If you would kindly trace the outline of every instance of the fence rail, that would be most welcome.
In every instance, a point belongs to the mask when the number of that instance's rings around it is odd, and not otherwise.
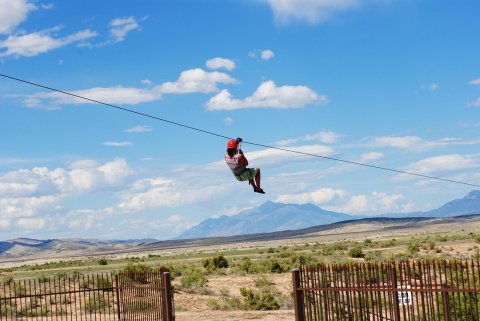
[[[467,261],[424,261],[389,263],[369,263],[304,266],[292,272],[296,321],[335,321],[339,320],[358,321],[456,321],[480,321],[480,265],[477,259]]]
[[[145,321],[174,321],[173,302],[173,292],[168,271],[163,270],[158,272],[138,273],[106,273],[91,275],[76,274],[63,277],[41,277],[37,279],[30,279],[0,282],[0,321],[26,320],[31,321],[75,321],[128,321],[132,320]]]

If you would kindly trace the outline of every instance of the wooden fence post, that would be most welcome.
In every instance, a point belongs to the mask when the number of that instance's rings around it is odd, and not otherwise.
[[[115,283],[117,307],[117,313],[118,321],[121,321],[121,317],[120,302],[120,298],[119,281],[119,277],[117,273],[115,276]]]
[[[445,321],[451,321],[450,305],[449,294],[450,293],[442,291],[441,295],[442,295],[443,312]],[[442,287],[442,290],[447,288],[447,286],[445,283]]]
[[[292,271],[293,291],[294,299],[295,317],[295,321],[305,321],[305,317],[304,300],[303,291],[299,289],[301,284],[300,283],[300,271],[297,269],[293,269]]]
[[[400,321],[400,309],[398,296],[399,292],[398,293],[397,275],[396,266],[392,265],[390,268],[392,287],[393,301],[394,317],[394,321]]]
[[[165,312],[163,321],[174,321],[173,303],[172,298],[172,292],[173,290],[171,284],[171,277],[169,272],[163,272],[162,276],[163,286],[162,297],[162,301],[164,308],[164,312]]]

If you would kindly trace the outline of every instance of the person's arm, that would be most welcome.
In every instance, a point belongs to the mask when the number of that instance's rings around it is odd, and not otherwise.
[[[243,165],[247,166],[248,165],[248,161],[244,155],[242,153],[238,158],[238,163],[239,165]]]

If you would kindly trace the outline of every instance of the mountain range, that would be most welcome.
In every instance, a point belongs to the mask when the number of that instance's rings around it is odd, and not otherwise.
[[[240,212],[239,214],[231,216],[224,215],[217,218],[209,218],[179,235],[178,239],[182,239],[239,235],[301,229],[318,225],[323,225],[348,220],[356,220],[371,217],[450,217],[480,213],[480,190],[473,190],[464,197],[460,199],[453,200],[436,209],[422,212],[398,213],[387,213],[373,216],[359,215],[352,215],[324,210],[312,204],[305,204],[301,205],[276,203],[269,201],[258,207]]]
[[[114,240],[110,241],[102,240],[74,239],[55,239],[41,240],[26,238],[19,238],[11,240],[0,241],[0,256],[7,257],[17,257],[33,255],[48,252],[50,256],[56,253],[71,251],[86,254],[84,255],[93,254],[100,252],[112,252],[129,249],[133,246],[137,246],[158,241],[154,239],[128,240]]]
[[[198,247],[239,242],[246,242],[272,240],[300,237],[314,233],[338,233],[333,231],[339,230],[360,231],[368,225],[371,231],[376,231],[401,226],[405,228],[419,228],[423,224],[430,226],[437,224],[454,224],[477,226],[478,224],[480,211],[480,190],[474,190],[464,197],[447,203],[436,209],[423,212],[401,213],[393,213],[374,216],[367,216],[351,215],[324,210],[312,204],[286,204],[267,202],[256,208],[250,209],[233,216],[224,216],[208,219],[195,226],[183,233],[175,240],[160,241],[153,239],[123,240],[65,239],[40,240],[24,238],[0,241],[0,263],[27,259],[58,258],[92,257],[122,253],[126,254],[165,249],[175,249],[193,247]],[[478,223],[474,225],[475,219]]]

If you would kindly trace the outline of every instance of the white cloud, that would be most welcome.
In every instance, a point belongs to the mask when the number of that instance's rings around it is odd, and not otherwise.
[[[264,60],[268,60],[273,58],[274,56],[274,55],[273,51],[269,50],[263,50],[261,53],[261,58]]]
[[[11,221],[7,219],[0,219],[0,229],[6,229],[10,227]]]
[[[121,105],[134,105],[153,101],[161,99],[163,94],[179,94],[202,93],[210,93],[218,91],[217,84],[234,84],[238,82],[235,79],[224,73],[218,72],[208,72],[198,68],[187,70],[182,72],[176,82],[166,82],[152,88],[141,88],[117,86],[115,87],[97,87],[89,89],[68,91],[74,95],[88,99],[83,99],[76,97],[55,92],[42,92],[26,96],[22,96],[24,105],[33,108],[40,108],[48,110],[58,110],[60,105],[71,104],[92,104],[90,100],[99,101],[110,104]]]
[[[159,99],[162,95],[156,94],[149,90],[129,87],[119,87],[100,87],[83,90],[71,91],[72,94],[94,100],[110,104],[131,105],[153,101]],[[30,96],[23,102],[29,107],[33,107],[56,106],[66,104],[91,104],[92,102],[88,100],[74,97],[69,95],[54,92],[52,93],[38,93]]]
[[[114,190],[122,185],[132,172],[127,163],[124,159],[119,158],[102,164],[97,162],[89,160],[84,160],[75,162],[70,165],[70,169],[58,168],[51,170],[45,167],[35,167],[31,170],[26,169],[22,169],[0,175],[0,200],[8,198],[17,199],[21,201],[31,198],[37,198],[49,196],[61,197],[68,195],[93,192],[103,190],[112,189]],[[38,199],[33,202],[39,202],[42,200]]]
[[[424,151],[436,148],[445,147],[455,145],[475,145],[480,143],[479,139],[466,140],[457,138],[447,137],[435,140],[426,140],[417,136],[382,136],[371,139],[364,143],[354,144],[353,146],[376,148],[392,148],[405,149],[413,151]]]
[[[9,34],[13,30],[26,19],[29,13],[38,8],[33,4],[26,0],[0,0],[0,34]]]
[[[131,146],[132,144],[132,143],[127,141],[121,142],[109,141],[105,141],[107,142],[103,142],[102,145],[114,147],[122,147]]]
[[[407,212],[412,210],[414,206],[412,203],[405,202],[405,197],[401,194],[390,194],[378,192],[374,192],[369,195],[362,194],[350,196],[346,203],[342,205],[325,207],[326,209],[349,214],[379,214],[389,212]]]
[[[22,218],[17,221],[17,226],[25,230],[39,230],[45,227],[46,223],[46,219],[36,218],[37,219],[29,218]]]
[[[153,131],[153,127],[152,126],[142,125],[137,125],[137,126],[124,130],[124,132],[131,133],[140,133]]]
[[[327,146],[319,145],[309,145],[305,146],[288,147],[288,149],[292,151],[299,152],[297,153],[293,153],[275,149],[267,149],[251,152],[248,153],[248,160],[254,160],[255,164],[259,164],[260,166],[271,165],[280,165],[287,162],[306,160],[312,160],[312,155],[329,156],[333,155],[334,151],[331,147]]]
[[[322,188],[312,192],[308,192],[296,194],[282,194],[277,197],[276,202],[285,203],[300,203],[298,204],[312,203],[318,205],[322,205],[330,202],[337,198],[343,198],[348,194],[344,190],[329,188]]]
[[[379,152],[370,152],[366,153],[363,153],[361,156],[360,162],[367,162],[374,161],[380,159],[384,157],[384,154]]]
[[[141,219],[131,220],[126,219],[123,223],[129,226],[129,230],[139,231],[143,231],[147,230],[150,235],[154,233],[159,235],[161,239],[165,239],[177,236],[179,234],[187,230],[197,224],[191,221],[182,215],[175,214],[167,217],[153,220],[145,220]]]
[[[285,86],[277,87],[273,81],[266,81],[261,84],[252,95],[242,100],[238,99],[234,99],[228,90],[223,90],[207,102],[207,110],[230,110],[246,108],[302,108],[310,104],[314,104],[321,105],[327,103],[329,99],[324,95],[319,95],[311,89],[305,86]]]
[[[206,66],[211,69],[219,69],[224,68],[230,71],[234,70],[236,67],[236,63],[232,60],[218,57],[209,60],[206,62]]]
[[[341,135],[338,134],[331,131],[323,131],[325,130],[312,134],[307,134],[303,136],[297,138],[293,138],[282,140],[275,142],[275,145],[280,146],[285,146],[294,144],[298,142],[313,141],[318,141],[327,144],[331,144],[336,143],[341,136]]]
[[[469,82],[470,85],[480,85],[480,78],[476,79],[474,79],[470,81]]]
[[[389,147],[406,149],[411,148],[417,146],[422,143],[423,143],[423,139],[419,137],[415,136],[390,136],[386,137],[378,137],[373,139],[368,145],[372,147]]]
[[[8,56],[12,56],[21,57],[19,56],[31,57],[77,42],[91,38],[97,35],[95,32],[87,29],[62,38],[55,38],[51,36],[51,32],[59,29],[57,28],[21,35],[11,35],[4,41],[0,41],[0,48],[6,48],[6,51],[0,52],[0,57]]]
[[[46,195],[48,196],[30,197],[4,197],[0,198],[0,219],[11,219],[21,217],[28,217],[50,213],[61,209],[60,202],[63,198],[62,196],[54,195]]]
[[[221,83],[224,84],[233,84],[237,82],[236,80],[227,74],[215,71],[211,72],[208,72],[200,68],[187,70],[182,72],[176,82],[166,82],[154,88],[154,91],[164,94],[174,94],[197,93],[210,93],[218,91],[217,84]]]
[[[449,155],[445,155],[430,157],[416,162],[411,164],[407,167],[407,171],[408,171],[420,174],[428,174],[445,171],[451,171],[467,169],[473,168],[479,166],[479,161],[473,158],[473,157],[456,154],[451,154]],[[399,176],[404,176],[407,174],[402,174]]]
[[[110,27],[111,27],[110,31],[111,35],[115,42],[120,42],[124,40],[126,36],[129,32],[140,28],[140,27],[135,18],[135,17],[130,16],[132,17],[122,18],[117,18],[110,22]]]
[[[304,21],[310,24],[314,24],[328,20],[333,15],[339,12],[355,9],[360,6],[360,0],[280,0],[282,1],[274,0],[262,0],[268,3],[272,10],[276,21],[281,24],[286,24],[295,21]]]
[[[436,91],[439,87],[439,84],[435,83],[431,84],[428,88],[428,90],[432,91]]]

